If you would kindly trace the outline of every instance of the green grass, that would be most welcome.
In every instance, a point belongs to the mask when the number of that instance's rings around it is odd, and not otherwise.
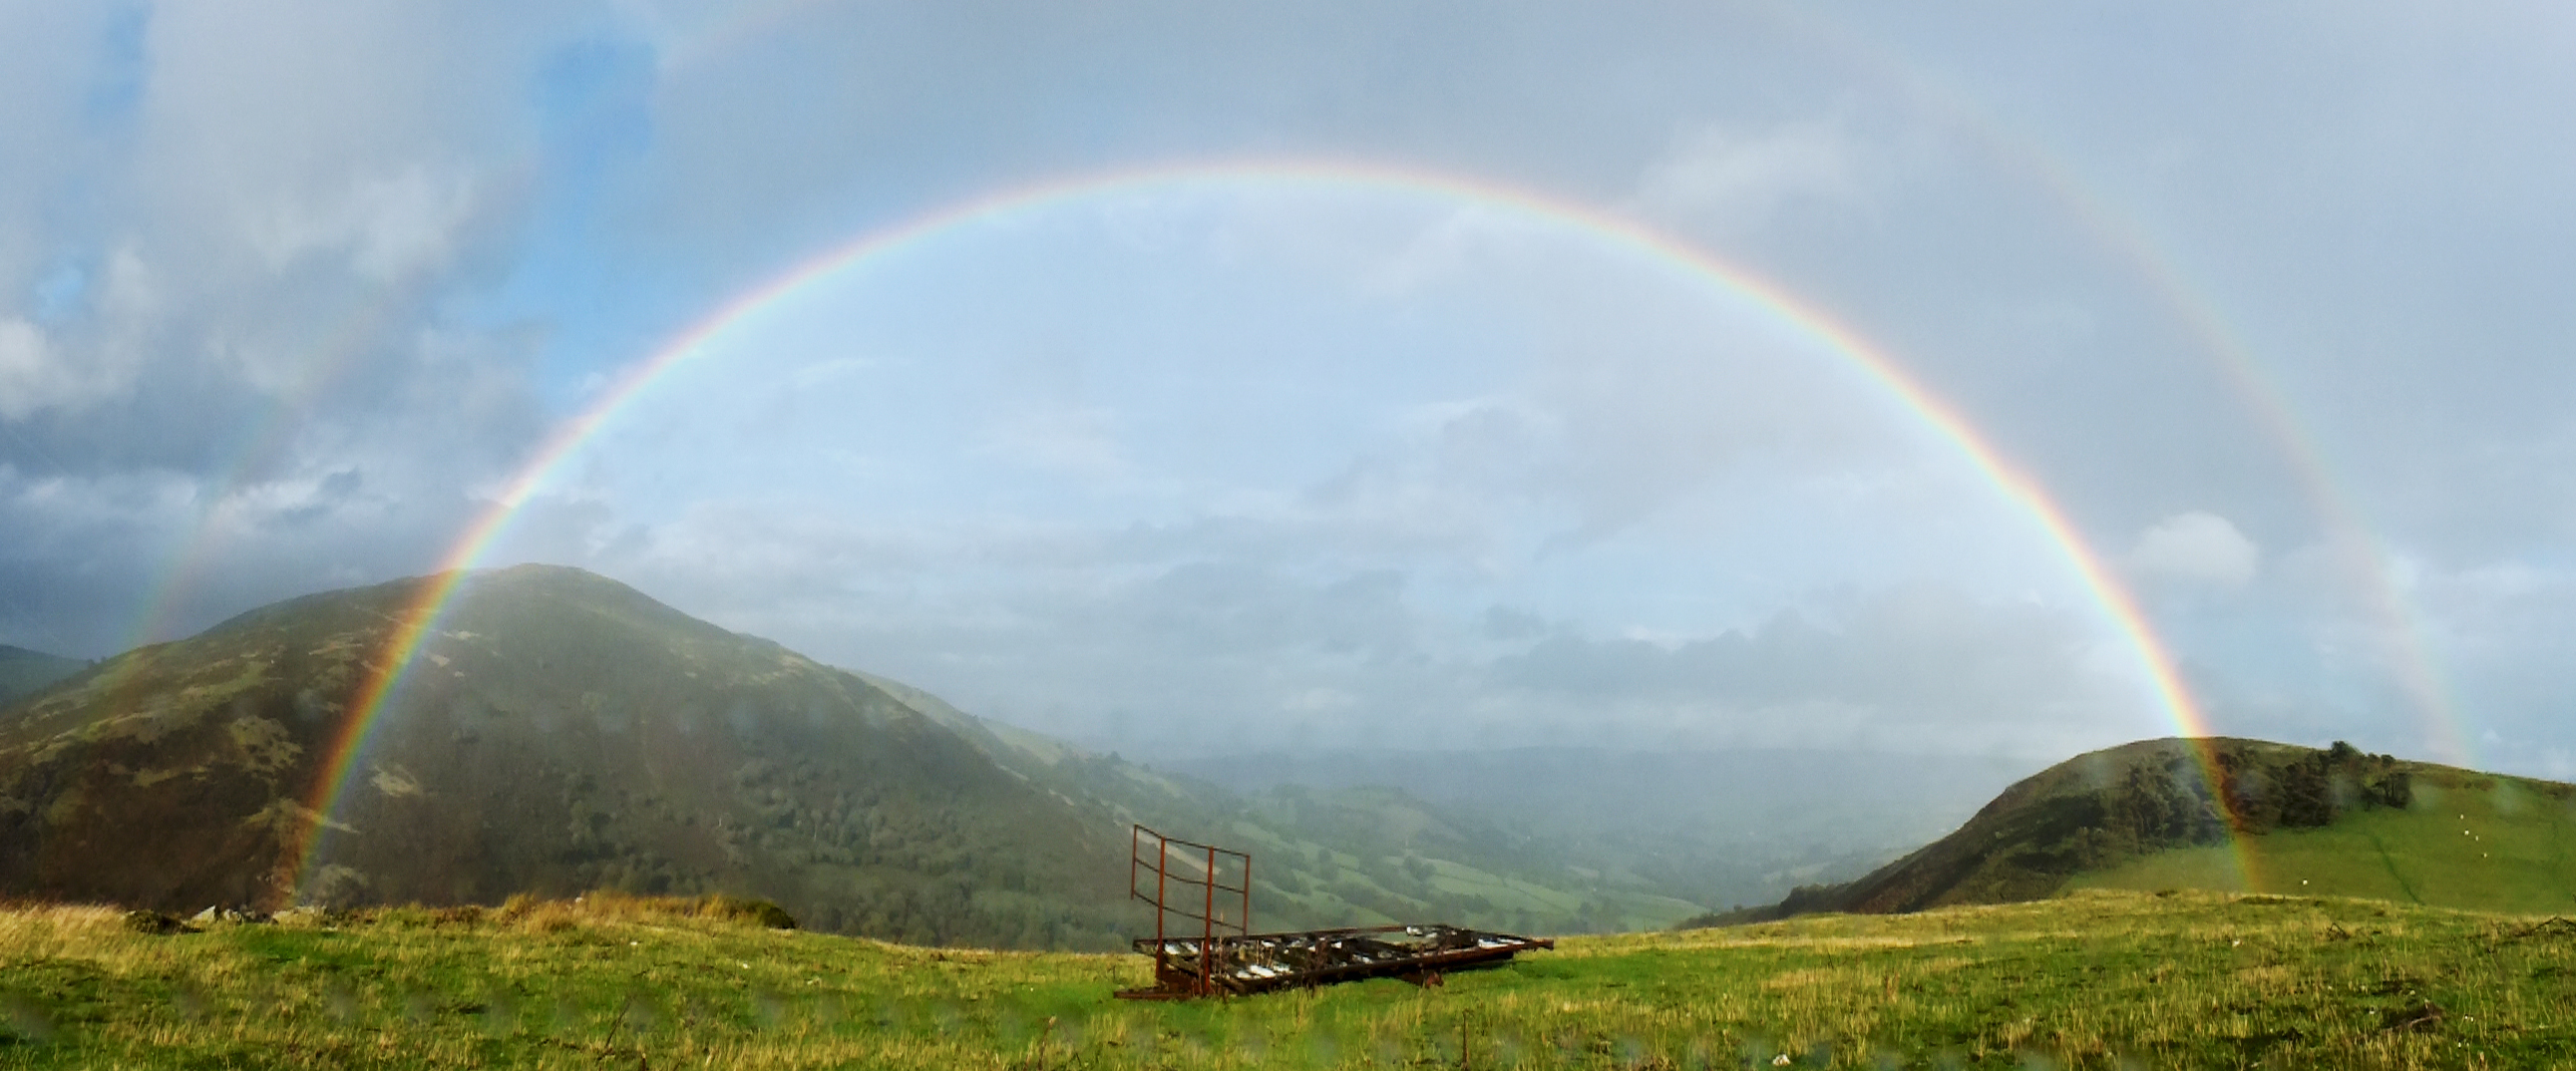
[[[2196,888],[2279,894],[2354,896],[2485,911],[2576,914],[2576,802],[2525,781],[2457,772],[2454,776],[2416,778],[2415,801],[2405,810],[2377,809],[2350,811],[2328,827],[2276,831],[2245,841],[2242,853],[2231,845],[2163,851],[2073,880],[2075,887],[2142,890]]]
[[[1385,981],[1220,1002],[1130,1004],[1108,995],[1147,978],[1138,956],[945,951],[778,930],[702,915],[691,905],[604,898],[483,913],[403,909],[157,936],[131,931],[111,909],[50,907],[0,913],[0,1067],[845,1067],[958,1068],[1531,1067],[1644,1068],[1795,1067],[2576,1067],[2576,925],[2353,900],[2091,892],[2042,903],[1888,916],[1820,916],[1742,928],[1578,938],[1499,970],[1454,975],[1436,989]]]

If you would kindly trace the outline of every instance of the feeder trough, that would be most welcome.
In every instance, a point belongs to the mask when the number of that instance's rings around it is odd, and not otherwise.
[[[1176,999],[1247,994],[1382,977],[1400,978],[1423,985],[1438,985],[1445,973],[1500,965],[1525,950],[1554,948],[1552,941],[1439,924],[1398,925],[1254,934],[1249,925],[1250,858],[1248,854],[1165,837],[1139,824],[1131,839],[1131,895],[1155,907],[1156,936],[1134,940],[1135,950],[1155,958],[1155,986],[1116,994],[1125,999]]]

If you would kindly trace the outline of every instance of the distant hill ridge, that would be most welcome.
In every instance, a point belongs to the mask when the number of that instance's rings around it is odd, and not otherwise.
[[[1276,928],[1436,920],[1548,934],[1833,910],[1882,912],[2043,897],[2082,887],[2331,893],[2506,910],[2576,912],[2576,788],[2369,755],[2241,740],[2143,742],[2079,757],[2013,785],[1953,833],[1851,882],[1802,887],[1775,906],[1713,917],[1690,867],[1592,863],[1561,841],[1384,787],[1275,785],[1246,792],[1140,766],[972,715],[902,682],[824,666],[773,643],[696,620],[619,583],[571,568],[528,566],[469,575],[386,709],[334,814],[313,814],[321,765],[396,621],[430,577],[306,596],[242,614],[199,635],[90,664],[51,660],[71,673],[0,709],[0,897],[103,901],[190,912],[215,903],[275,907],[299,896],[340,903],[495,903],[516,892],[738,893],[776,901],[810,927],[924,943],[1116,948],[1139,922],[1122,888],[1128,821],[1254,851],[1256,924]],[[2213,790],[2200,775],[2200,749],[2213,749],[2223,773]],[[303,847],[330,822],[312,874],[299,870]],[[1529,754],[1478,760],[1540,765]]]
[[[917,687],[822,665],[775,644],[694,619],[621,584],[573,568],[525,566],[468,575],[380,717],[334,814],[312,813],[324,762],[393,626],[430,577],[304,596],[245,612],[192,638],[126,652],[0,712],[0,897],[99,900],[187,913],[215,904],[275,907],[301,896],[336,903],[496,903],[519,891],[561,898],[593,888],[668,894],[737,893],[777,901],[807,926],[915,942],[1020,947],[1119,948],[1138,920],[1124,889],[1130,820],[1256,852],[1255,922],[1281,928],[1433,920],[1551,932],[1662,926],[1706,909],[1645,877],[1576,871],[1524,837],[1384,789],[1235,793],[969,715]],[[299,884],[300,850],[327,821],[317,867]]]
[[[2325,749],[2233,738],[2147,740],[2078,756],[2011,786],[1958,830],[1852,882],[1798,888],[1777,905],[1704,916],[1690,925],[1759,921],[1815,912],[1898,913],[1952,905],[2028,901],[2087,887],[2144,889],[2195,888],[2248,892],[2364,896],[2476,909],[2562,912],[2576,907],[2576,786],[2369,755],[2340,742]]]
[[[1100,860],[1122,850],[1104,828],[996,765],[956,733],[857,677],[689,617],[622,585],[576,570],[532,565],[468,577],[374,729],[336,814],[310,813],[322,764],[398,614],[415,599],[423,578],[293,599],[242,614],[190,639],[129,652],[14,709],[0,724],[0,894],[99,899],[184,910],[217,902],[277,907],[298,893],[345,901],[495,902],[518,891],[566,895],[602,885],[646,892],[759,891],[816,925],[947,942],[1101,946],[1116,940],[1118,886]],[[295,888],[299,853],[318,822],[331,822],[316,882]]]
[[[7,645],[0,645],[0,707],[5,707],[28,695],[81,672],[89,667],[89,662]]]

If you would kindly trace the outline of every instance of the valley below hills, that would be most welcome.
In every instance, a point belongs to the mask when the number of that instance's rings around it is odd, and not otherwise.
[[[33,689],[0,709],[0,899],[106,903],[188,914],[209,906],[496,905],[515,895],[750,896],[775,902],[808,928],[925,945],[1110,950],[1148,923],[1125,889],[1130,822],[1254,854],[1253,923],[1268,930],[1433,921],[1532,934],[1600,933],[2039,900],[2091,889],[2359,897],[2478,911],[2576,910],[2576,787],[2377,756],[2247,740],[2147,741],[2087,754],[2033,774],[2002,758],[1904,758],[1818,751],[1691,755],[1576,748],[1449,752],[1357,748],[1140,764],[974,716],[901,681],[830,666],[682,614],[616,582],[570,568],[526,566],[466,575],[377,711],[362,710],[398,629],[437,577],[317,594],[250,611],[195,636],[96,662],[22,657]]]
[[[1727,870],[1676,860],[1659,846],[1587,844],[1460,801],[1438,804],[1382,780],[1310,784],[1160,770],[975,717],[900,681],[822,665],[772,643],[695,620],[618,583],[573,569],[526,566],[465,576],[376,713],[361,710],[399,627],[436,577],[316,594],[248,612],[191,637],[89,664],[55,659],[56,678],[0,710],[0,897],[103,902],[185,913],[213,905],[496,904],[515,893],[564,897],[599,888],[649,895],[743,894],[774,900],[811,928],[929,944],[1098,949],[1121,947],[1142,913],[1125,898],[1129,822],[1255,853],[1254,922],[1266,929],[1434,920],[1544,934],[1655,928],[1818,876],[1854,876],[1899,848]]]
[[[248,613],[189,638],[66,670],[0,710],[0,1059],[14,1066],[551,1067],[1179,1067],[2226,1066],[2438,1068],[2553,1066],[2576,1057],[2576,923],[2576,787],[2359,752],[2226,738],[2137,741],[2023,775],[2001,759],[1934,760],[1903,771],[1876,757],[1815,752],[1688,757],[1588,749],[1444,752],[1363,749],[1142,765],[965,713],[926,691],[702,623],[615,582],[567,568],[522,567],[468,575],[369,725],[364,704],[390,644],[434,577],[308,596]],[[1390,979],[1219,1002],[1117,1001],[1151,974],[1146,957],[1113,954],[1143,922],[1124,889],[1129,822],[1252,851],[1259,929],[1432,920],[1564,937],[1552,949],[1421,987]]]

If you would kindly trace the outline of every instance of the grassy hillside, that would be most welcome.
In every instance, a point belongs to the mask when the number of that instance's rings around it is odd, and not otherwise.
[[[328,752],[356,717],[361,690],[422,579],[298,598],[248,613],[184,641],[131,651],[0,714],[0,895],[100,900],[190,912],[211,904],[493,902],[520,890],[564,895],[602,886],[652,893],[750,892],[785,903],[814,925],[930,943],[1118,947],[1124,884],[1112,867],[1126,840],[1104,817],[1080,812],[1000,767],[958,734],[856,677],[692,618],[606,579],[568,568],[524,567],[469,576],[381,717],[334,812],[317,814]],[[319,837],[319,867],[299,869],[304,844]]]
[[[599,886],[644,894],[743,893],[780,901],[817,928],[930,944],[1116,949],[1140,914],[1125,901],[1127,821],[1256,852],[1255,923],[1279,929],[1422,920],[1559,933],[1662,926],[1705,909],[1636,874],[1574,867],[1524,838],[1387,790],[1240,795],[972,717],[911,686],[819,665],[775,644],[693,619],[618,583],[576,570],[532,566],[468,576],[374,729],[334,813],[316,813],[327,752],[355,717],[360,691],[421,579],[304,597],[246,613],[193,638],[125,654],[0,714],[0,895],[108,901],[191,913],[210,904],[490,904],[521,890],[556,896]],[[302,845],[317,837],[319,866],[299,869]]]
[[[2326,827],[2278,830],[2244,840],[2242,846],[2214,845],[2167,850],[2073,879],[2073,887],[2120,889],[2201,888],[2296,894],[2328,893],[2480,910],[2576,914],[2576,787],[2415,763],[2411,770],[2412,799],[2406,808],[2374,808],[2346,815]]]
[[[0,1062],[13,1067],[435,1067],[1338,1068],[2065,1067],[2480,1068],[2576,1064],[2576,924],[2351,900],[2093,892],[2036,903],[1883,916],[1821,916],[1749,927],[1567,939],[1560,949],[1424,990],[1392,981],[1189,1005],[1115,1002],[1109,991],[1146,980],[1140,956],[943,951],[760,927],[691,902],[656,903],[611,897],[485,912],[394,909],[157,935],[135,931],[114,910],[59,907],[0,912]]]
[[[2576,786],[2481,773],[2363,753],[2342,744],[2323,750],[2246,739],[2144,741],[2080,756],[2013,785],[1953,833],[1851,883],[1798,889],[1776,906],[1704,916],[1693,924],[1755,921],[1817,911],[1902,912],[1947,905],[2034,900],[2072,888],[2194,889],[2386,898],[2466,909],[2557,910],[2576,908],[2576,871],[2568,852],[2576,832]]]
[[[0,644],[0,707],[5,707],[24,697],[87,669],[89,664],[83,661]]]

